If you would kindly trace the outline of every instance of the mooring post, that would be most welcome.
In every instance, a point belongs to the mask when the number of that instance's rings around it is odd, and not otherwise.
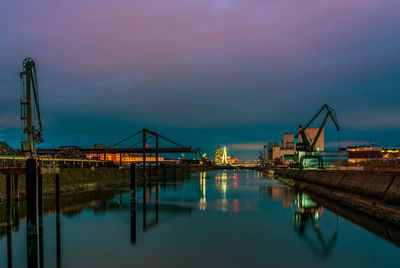
[[[56,198],[56,212],[58,211],[59,213],[60,207],[60,174],[57,173],[55,176],[55,182]]]
[[[136,199],[131,193],[131,244],[135,244],[136,242]]]
[[[135,163],[131,163],[130,167],[131,179],[130,184],[131,196],[132,198],[136,198],[136,165]]]
[[[156,205],[155,203],[156,207],[156,222],[158,222],[158,214],[159,198],[159,191],[158,182],[156,185]]]
[[[190,165],[191,164],[187,163],[187,177],[189,180],[190,176]]]
[[[37,267],[38,262],[37,245],[38,234],[37,229],[38,203],[38,193],[37,170],[37,163],[36,159],[31,158],[26,161],[26,204],[27,226],[27,249],[28,263],[28,267]]]
[[[42,267],[44,266],[43,257],[44,259],[43,239],[43,205],[42,201],[43,195],[43,177],[41,167],[38,167],[38,203],[39,231],[39,266]]]
[[[143,185],[143,230],[147,229],[146,228],[146,184],[144,180]]]
[[[7,236],[7,264],[9,268],[13,267],[12,266],[12,245],[11,226],[11,209],[9,209],[9,197],[7,193],[7,214],[6,218],[7,224],[6,228]],[[7,174],[7,178],[8,176],[10,174]]]
[[[14,199],[17,200],[19,199],[18,182],[18,174],[14,174]]]
[[[184,165],[185,164],[181,163],[181,179],[184,179]]]
[[[57,266],[58,268],[61,267],[61,243],[60,224],[60,174],[57,173],[56,176],[55,187],[56,185],[56,238],[57,258]]]
[[[7,259],[8,267],[12,267],[12,255],[11,226],[11,174],[7,174],[6,177],[6,220],[7,246]]]

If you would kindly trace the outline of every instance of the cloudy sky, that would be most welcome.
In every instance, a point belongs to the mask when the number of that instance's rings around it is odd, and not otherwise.
[[[304,124],[324,102],[336,109],[342,129],[340,136],[342,144],[360,144],[376,142],[384,146],[396,146],[400,144],[400,29],[399,24],[400,0],[207,0],[114,0],[24,1],[0,1],[0,86],[2,94],[0,101],[0,138],[17,147],[21,139],[19,113],[20,73],[24,57],[32,57],[37,63],[41,111],[43,115],[45,147],[72,144],[86,147],[98,142],[110,145],[145,126],[186,145],[191,145],[212,153],[218,144],[228,145],[234,156],[254,159],[267,141],[280,140],[283,132],[295,132],[298,124]],[[330,121],[326,131],[326,142],[335,148],[338,136]]]

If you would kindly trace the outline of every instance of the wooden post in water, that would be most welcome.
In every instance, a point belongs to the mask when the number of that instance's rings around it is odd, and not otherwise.
[[[7,174],[6,177],[6,219],[7,227],[6,225],[7,241],[7,263],[9,268],[13,267],[12,266],[12,247],[11,226],[11,174]]]
[[[131,244],[136,244],[136,197],[134,197],[131,193]],[[131,166],[133,164],[132,162]],[[136,193],[136,188],[135,191]]]
[[[156,185],[156,205],[155,203],[156,207],[156,222],[158,222],[158,217],[159,201],[159,191],[158,182]]]
[[[38,220],[39,226],[39,263],[40,267],[44,267],[44,260],[43,237],[43,205],[42,201],[43,195],[43,177],[40,166],[39,168],[38,166],[38,212],[39,222]]]
[[[143,230],[147,229],[146,228],[146,183],[144,180],[143,185]]]
[[[56,239],[57,259],[57,268],[61,267],[61,239],[60,228],[61,230],[60,223],[61,225],[60,220],[60,174],[57,173],[56,176]]]
[[[130,167],[131,179],[130,183],[131,197],[136,199],[136,165],[135,163],[131,163]]]
[[[26,161],[26,204],[27,226],[27,251],[28,267],[37,267],[38,261],[37,246],[38,232],[37,227],[38,205],[38,192],[37,169],[37,163],[36,159],[31,158]]]
[[[191,164],[187,163],[187,177],[189,180],[190,176],[190,165]]]

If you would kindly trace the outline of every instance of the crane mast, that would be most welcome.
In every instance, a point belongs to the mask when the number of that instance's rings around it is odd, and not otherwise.
[[[30,158],[36,158],[36,143],[43,142],[42,135],[43,130],[42,125],[40,114],[39,100],[37,80],[37,75],[36,71],[35,62],[30,58],[25,58],[23,62],[23,67],[24,71],[20,73],[20,78],[22,81],[21,108],[21,120],[22,140],[21,145],[23,153]],[[35,125],[36,121],[37,118],[38,130]],[[34,100],[34,106],[31,104]]]

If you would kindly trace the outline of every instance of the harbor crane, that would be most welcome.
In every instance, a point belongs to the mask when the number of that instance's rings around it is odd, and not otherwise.
[[[322,131],[325,125],[328,118],[331,118],[335,126],[337,131],[340,131],[340,127],[337,118],[335,110],[325,103],[312,118],[308,121],[304,127],[299,126],[299,130],[295,137],[296,138],[301,137],[301,142],[296,144],[296,151],[305,153],[301,153],[300,160],[301,166],[304,158],[317,158],[319,163],[319,167],[323,167],[323,163],[322,158],[318,155],[313,155],[312,152],[318,151],[316,145],[320,137]],[[327,111],[324,118],[314,138],[308,136],[306,131],[308,128],[314,121],[323,111]]]
[[[34,61],[30,58],[24,58],[23,65],[24,71],[20,73],[21,85],[21,99],[20,103],[21,113],[21,120],[22,140],[21,145],[23,153],[30,158],[36,158],[36,143],[43,142],[42,133],[43,135],[43,130],[40,113],[38,89],[36,66]],[[34,100],[34,106],[32,103]],[[33,101],[32,98],[32,93],[33,95]]]

